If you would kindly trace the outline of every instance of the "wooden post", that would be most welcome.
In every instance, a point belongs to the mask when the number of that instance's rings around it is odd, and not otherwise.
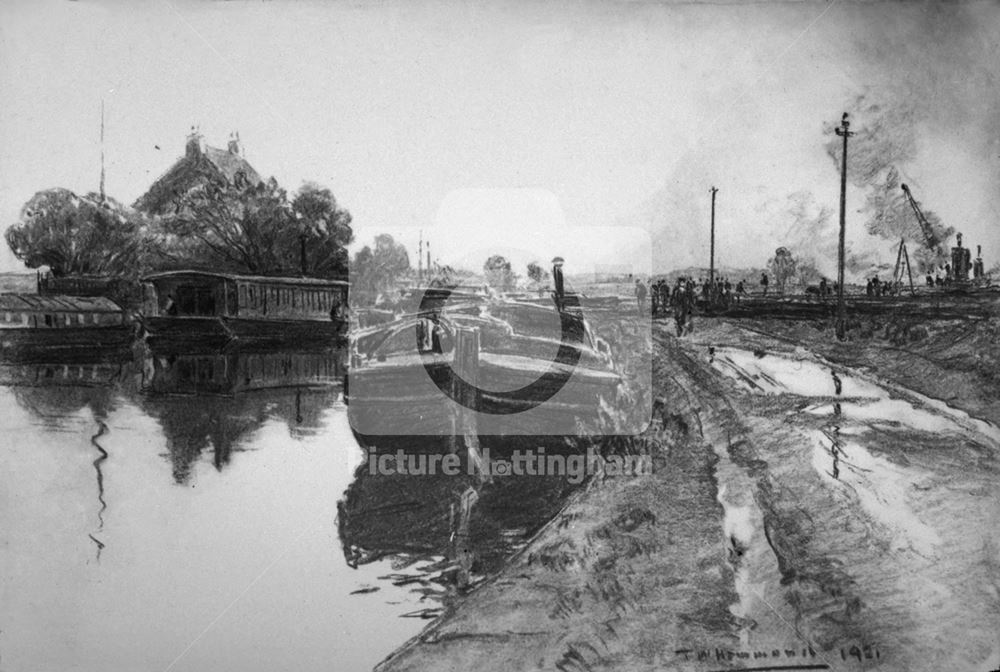
[[[479,375],[480,334],[478,328],[458,327],[455,331],[455,343],[452,367],[453,372],[452,387],[452,396],[457,403],[453,437],[461,437],[467,452],[468,459],[474,463],[482,481],[490,481],[487,465],[484,465],[478,437],[478,426],[476,414],[480,406]]]
[[[710,263],[709,276],[710,298],[714,300],[715,288],[715,266],[714,262],[715,244],[715,210],[716,196],[718,189],[713,186],[710,190],[711,196],[711,213],[710,246]]]
[[[908,251],[906,247],[903,247],[903,252],[905,261],[907,268],[908,275],[911,294],[915,296],[915,290],[914,283],[912,275],[912,267],[908,255]]]
[[[846,321],[844,297],[844,289],[845,275],[844,271],[845,255],[846,209],[847,159],[848,138],[855,133],[849,131],[850,124],[848,120],[848,115],[845,111],[842,118],[841,126],[835,129],[836,134],[843,138],[841,170],[840,219],[838,250],[838,278],[836,335],[838,340],[845,341],[846,333]]]

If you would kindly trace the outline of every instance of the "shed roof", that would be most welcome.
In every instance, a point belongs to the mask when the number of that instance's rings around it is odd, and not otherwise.
[[[151,274],[144,277],[144,281],[154,282],[163,279],[190,277],[201,277],[222,279],[263,284],[282,284],[302,286],[325,287],[341,287],[350,285],[347,281],[318,278],[245,275],[220,272],[193,270],[175,270]]]
[[[49,295],[0,293],[0,310],[24,312],[45,312],[116,313],[122,312],[122,308],[108,298],[102,297],[84,297],[61,295]]]

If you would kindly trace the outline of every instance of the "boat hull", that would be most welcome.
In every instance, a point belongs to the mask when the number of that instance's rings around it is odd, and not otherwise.
[[[288,343],[323,343],[337,345],[346,343],[346,326],[343,322],[311,320],[274,320],[220,317],[143,317],[143,325],[149,337],[155,342],[172,341],[179,342],[206,341],[223,343],[235,339],[248,342],[281,344]]]
[[[516,436],[587,436],[603,434],[601,409],[617,395],[620,379],[610,372],[576,368],[563,385],[559,379],[552,382],[554,389],[535,388],[536,396],[528,397],[495,390],[514,390],[524,388],[540,378],[548,369],[524,365],[534,363],[523,358],[483,353],[478,372],[477,411],[469,411],[475,416],[476,434],[493,437]],[[448,397],[441,389],[448,389],[455,374],[448,362],[438,362],[425,366],[421,363],[379,365],[351,370],[345,388],[345,398],[352,427],[366,446],[397,446],[391,437],[423,437],[416,442],[433,449],[448,446],[456,433],[459,415],[467,410]]]
[[[52,328],[48,329],[36,328],[0,329],[0,360],[25,363],[54,361],[93,362],[118,360],[127,355],[135,338],[135,329],[131,324],[109,326]]]

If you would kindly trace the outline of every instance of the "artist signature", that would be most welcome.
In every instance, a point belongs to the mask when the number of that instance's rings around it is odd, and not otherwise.
[[[820,657],[811,646],[789,648],[785,647],[750,651],[735,651],[721,648],[707,649],[677,649],[674,654],[686,661],[701,662],[723,662],[742,661],[753,662],[754,667],[740,668],[745,672],[755,672],[830,669],[830,664],[823,661],[825,657]],[[874,661],[876,665],[881,659],[881,653],[875,644],[861,644],[839,648],[834,655],[839,654],[842,661]]]

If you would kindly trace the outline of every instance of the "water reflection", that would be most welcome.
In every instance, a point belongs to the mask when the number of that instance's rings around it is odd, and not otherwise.
[[[330,659],[346,660],[350,669],[369,668],[423,625],[400,616],[434,617],[441,602],[496,570],[560,509],[573,486],[556,477],[502,478],[484,485],[468,477],[387,477],[372,475],[352,434],[341,399],[342,354],[331,348],[259,348],[246,344],[221,348],[138,344],[90,358],[63,351],[20,362],[0,362],[0,405],[6,404],[5,429],[18,432],[18,441],[0,456],[12,506],[0,512],[0,527],[11,541],[0,546],[0,562],[22,579],[4,596],[0,619],[22,614],[31,626],[6,635],[5,662],[30,661],[40,669],[162,669],[211,623],[211,632],[174,669],[246,669],[266,660],[279,669],[292,645],[322,670]],[[110,650],[100,636],[104,627],[134,633]],[[301,612],[311,627],[279,615]],[[234,604],[229,618],[213,621],[227,604]],[[67,590],[80,609],[65,610]],[[378,643],[363,636],[377,629],[381,634]]]
[[[107,508],[107,504],[104,498],[104,483],[103,472],[101,466],[104,461],[108,459],[109,455],[102,445],[98,442],[99,438],[108,432],[108,427],[102,420],[99,424],[98,433],[91,437],[91,443],[96,447],[100,454],[92,463],[96,473],[99,508],[98,513],[99,526],[97,532],[103,531],[104,525],[104,513]],[[99,560],[101,552],[105,547],[104,543],[94,536],[94,534],[89,534],[90,539],[93,540],[97,547],[97,560]]]
[[[58,430],[63,419],[88,409],[99,421],[107,418],[116,406],[116,387],[121,378],[125,362],[82,365],[64,360],[37,364],[0,364],[0,385],[10,387],[18,404],[51,429]]]
[[[512,475],[495,478],[490,482],[481,484],[478,476],[472,475],[464,458],[457,474],[427,473],[418,475],[379,473],[375,461],[362,463],[338,508],[339,535],[348,565],[357,566],[389,557],[400,567],[414,566],[416,573],[388,577],[398,582],[418,583],[425,587],[432,583],[443,587],[445,591],[428,593],[443,598],[465,590],[482,578],[501,569],[505,560],[524,546],[532,536],[564,506],[567,497],[578,487],[562,476]],[[414,448],[407,456],[419,455],[421,451]]]
[[[150,350],[143,363],[143,393],[137,396],[137,404],[161,423],[176,483],[187,482],[193,464],[207,450],[211,450],[213,464],[218,471],[229,463],[234,452],[242,451],[249,437],[271,419],[283,421],[294,439],[316,434],[322,427],[322,415],[336,402],[343,373],[343,353],[332,348],[265,350],[237,346],[218,351],[178,351],[169,348]]]

